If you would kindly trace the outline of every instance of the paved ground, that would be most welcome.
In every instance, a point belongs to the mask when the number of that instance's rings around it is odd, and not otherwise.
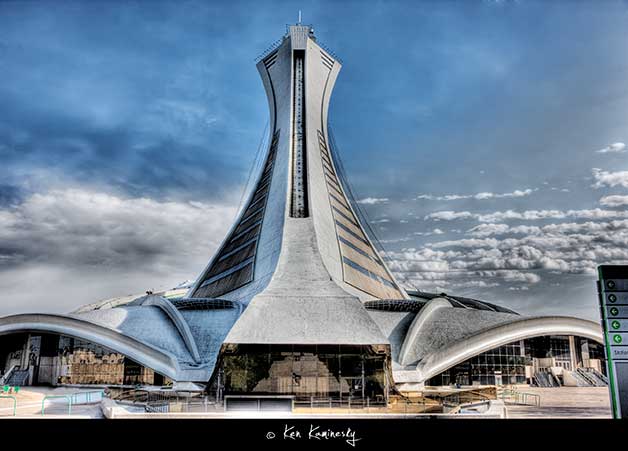
[[[607,387],[568,387],[552,388],[520,387],[518,391],[541,395],[541,407],[507,405],[507,418],[611,418],[609,391]]]
[[[17,417],[42,417],[42,402],[45,396],[54,396],[85,392],[85,389],[61,387],[60,388],[40,387],[23,387],[17,395],[10,394],[16,398],[17,404]],[[57,415],[68,416],[68,403],[66,398],[57,398],[48,400],[44,403],[44,418]],[[76,405],[72,406],[72,416],[80,417],[99,418],[103,417],[99,403],[84,405]],[[13,416],[13,400],[0,398],[0,418],[10,417]]]
[[[518,391],[541,395],[541,407],[527,406],[507,405],[507,418],[611,418],[611,413],[608,389],[603,387],[571,387],[549,388],[517,387]],[[21,417],[42,418],[41,409],[44,396],[51,395],[62,395],[87,391],[79,388],[59,388],[29,387],[21,390],[16,397],[18,404],[17,415]],[[72,416],[78,417],[103,418],[99,403],[87,405],[75,405],[72,409]],[[62,398],[46,402],[44,418],[58,415],[67,416],[67,402]],[[0,418],[13,416],[12,400],[0,399]]]

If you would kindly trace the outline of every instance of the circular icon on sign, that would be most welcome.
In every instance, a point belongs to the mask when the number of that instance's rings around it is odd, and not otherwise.
[[[619,344],[622,342],[622,337],[619,335],[614,335],[613,338],[614,343]]]
[[[610,294],[608,297],[608,301],[612,303],[616,302],[617,298],[618,297],[614,294]]]
[[[620,322],[616,320],[612,321],[611,325],[613,329],[619,329],[620,327]]]
[[[610,310],[611,315],[613,316],[617,316],[619,312],[618,308],[614,307],[613,306]]]
[[[615,288],[616,285],[614,281],[613,280],[609,280],[608,282],[607,280],[607,287],[611,289]]]

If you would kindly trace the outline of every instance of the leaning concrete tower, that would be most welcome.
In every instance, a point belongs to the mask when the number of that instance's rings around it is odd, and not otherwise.
[[[362,302],[377,299],[403,299],[408,297],[389,270],[364,230],[346,194],[329,141],[327,124],[329,102],[341,64],[318,44],[311,27],[299,24],[288,27],[287,35],[257,64],[268,98],[271,120],[270,143],[263,168],[244,208],[220,249],[190,291],[189,298],[223,298],[243,303],[246,309],[226,339],[226,344],[256,343],[345,344],[383,345],[387,342],[366,312]]]

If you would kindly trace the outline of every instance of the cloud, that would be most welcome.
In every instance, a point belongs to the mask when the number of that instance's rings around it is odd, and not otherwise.
[[[472,213],[468,211],[457,212],[453,211],[440,211],[428,214],[423,218],[426,220],[432,220],[439,221],[443,220],[474,219],[480,222],[489,223],[495,223],[507,220],[520,220],[531,221],[547,219],[563,219],[567,218],[590,219],[599,219],[628,218],[628,212],[611,210],[605,210],[597,208],[585,210],[570,210],[566,211],[556,210],[527,210],[522,212],[518,212],[513,210],[501,211],[483,214],[476,213]]]
[[[470,229],[466,232],[470,237],[428,243],[420,248],[408,248],[385,254],[391,261],[392,270],[403,274],[402,280],[410,280],[423,290],[434,289],[473,288],[473,282],[484,282],[489,289],[493,283],[512,291],[525,291],[532,285],[540,285],[546,277],[550,280],[557,275],[574,274],[592,276],[596,274],[596,266],[602,264],[628,264],[628,219],[607,221],[567,222],[535,226],[496,224],[481,224]]]
[[[431,231],[427,232],[415,232],[414,235],[421,236],[441,235],[445,233],[445,232],[438,228],[436,228]]]
[[[362,204],[369,205],[373,205],[386,203],[390,200],[387,198],[380,198],[366,197],[368,198],[361,199],[357,201],[357,203]]]
[[[593,188],[610,187],[621,186],[628,189],[628,171],[624,171],[612,172],[604,171],[598,168],[593,168],[592,171],[595,182],[592,186]]]
[[[60,265],[34,263],[5,268],[0,271],[0,290],[5,298],[5,302],[0,302],[0,316],[28,312],[66,313],[74,310],[80,306],[115,297],[144,293],[147,290],[159,291],[170,289],[186,278],[197,276],[200,271],[199,267],[191,268],[189,263],[178,268],[153,266],[131,268],[127,267],[102,267],[92,266],[80,267],[76,265],[70,268]]]
[[[493,235],[506,233],[510,228],[508,225],[504,224],[480,224],[467,231],[472,235],[478,237],[483,237]]]
[[[451,201],[455,200],[468,199],[484,200],[502,198],[515,198],[528,196],[538,189],[526,189],[524,190],[516,190],[512,192],[504,193],[480,192],[480,193],[464,195],[454,194],[450,195],[436,196],[429,194],[422,194],[417,196],[416,200],[424,199],[425,200]]]
[[[172,268],[183,266],[194,272],[199,270],[223,237],[235,214],[235,207],[197,202],[178,202],[158,201],[147,198],[131,198],[80,189],[66,189],[32,194],[16,205],[0,209],[0,267],[40,264],[87,267],[125,269],[131,271],[149,267]]]
[[[437,221],[444,220],[446,221],[460,219],[465,219],[474,218],[475,215],[467,211],[460,212],[450,211],[441,211],[435,212],[427,215],[424,219],[431,219]]]
[[[612,207],[612,208],[621,206],[628,205],[628,196],[624,195],[611,195],[609,196],[605,196],[600,199],[600,204],[607,207]]]
[[[529,287],[527,286],[512,286],[507,289],[510,291],[528,291],[529,289]]]
[[[538,235],[545,233],[551,234],[580,233],[592,233],[602,231],[612,232],[622,228],[628,223],[628,220],[615,220],[617,221],[605,222],[567,223],[549,224],[542,227],[521,225],[512,227],[505,224],[481,224],[468,230],[467,233],[476,237],[485,237],[494,235],[515,234]]]
[[[596,153],[624,153],[626,148],[626,144],[622,142],[616,142],[596,151]]]

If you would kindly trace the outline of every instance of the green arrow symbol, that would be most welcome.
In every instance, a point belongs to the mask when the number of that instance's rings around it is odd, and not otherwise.
[[[612,321],[611,325],[613,329],[619,329],[620,327],[620,322],[616,320]]]
[[[614,343],[619,344],[621,344],[622,341],[622,337],[619,335],[614,335],[613,338]]]
[[[613,289],[615,286],[616,285],[614,281],[613,280],[609,280],[608,282],[607,280],[607,287],[611,289]]]
[[[611,315],[616,316],[617,316],[619,312],[618,308],[614,307],[613,306],[610,310]]]

